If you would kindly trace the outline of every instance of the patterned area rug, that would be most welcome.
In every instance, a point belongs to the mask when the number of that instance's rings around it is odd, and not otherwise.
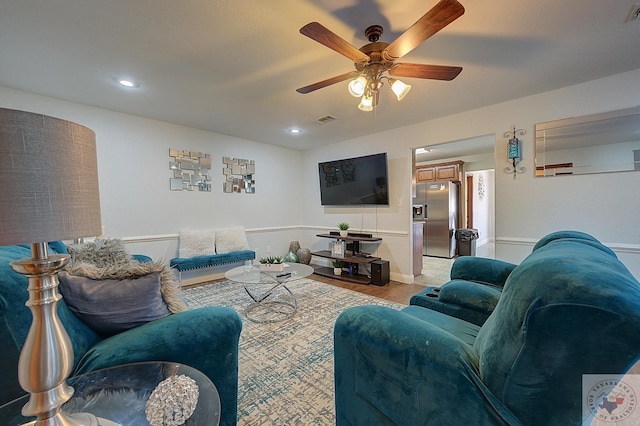
[[[338,315],[345,309],[352,306],[370,304],[384,305],[400,309],[402,305],[309,279],[290,282],[287,286],[296,296],[298,301],[298,310],[290,319],[277,323],[256,323],[246,319],[244,309],[252,302],[241,284],[225,281],[183,290],[183,295],[189,307],[193,308],[208,305],[220,305],[234,308],[243,317],[243,327],[239,347],[239,368],[238,425],[335,425],[333,367],[333,326]]]

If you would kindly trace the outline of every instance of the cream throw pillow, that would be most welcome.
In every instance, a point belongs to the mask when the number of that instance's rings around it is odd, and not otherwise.
[[[214,255],[216,254],[216,230],[210,229],[212,230],[180,230],[179,235],[179,258],[188,258],[201,256]]]
[[[232,227],[234,228],[221,229],[217,230],[216,237],[216,252],[219,254],[227,253],[245,250],[249,249],[247,238],[243,227]]]

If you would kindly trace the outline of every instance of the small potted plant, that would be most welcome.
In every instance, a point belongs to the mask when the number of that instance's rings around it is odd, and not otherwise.
[[[266,257],[259,258],[260,267],[260,271],[270,271],[279,272],[284,269],[284,265],[280,256],[270,256]]]
[[[349,224],[344,222],[338,224],[338,227],[340,231],[340,235],[341,237],[345,237],[349,235],[348,234]]]
[[[339,260],[335,260],[331,263],[333,264],[334,272],[335,275],[341,275],[342,269],[344,265],[344,262]]]

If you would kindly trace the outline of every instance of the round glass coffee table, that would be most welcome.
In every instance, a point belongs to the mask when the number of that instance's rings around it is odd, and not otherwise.
[[[285,263],[282,271],[261,271],[259,265],[247,265],[234,268],[225,273],[225,277],[229,280],[243,284],[246,292],[253,301],[245,310],[246,317],[252,321],[262,323],[269,323],[282,321],[291,317],[297,311],[297,298],[285,284],[289,282],[305,278],[313,273],[314,269],[308,265],[296,263]]]
[[[198,370],[182,364],[167,362],[140,362],[97,370],[70,378],[68,382],[75,390],[73,397],[61,409],[67,414],[82,413],[90,413],[97,417],[100,426],[149,425],[145,411],[147,401],[160,382],[174,375],[184,375],[194,380],[198,388],[197,404],[195,410],[184,425],[218,425],[220,420],[220,401],[217,389],[208,377]],[[3,425],[16,426],[31,422],[35,419],[22,417],[21,410],[30,397],[26,395],[0,407],[0,421]]]

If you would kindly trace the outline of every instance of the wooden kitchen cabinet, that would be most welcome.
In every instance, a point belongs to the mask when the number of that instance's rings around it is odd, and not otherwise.
[[[417,177],[416,178],[417,182],[435,181],[436,179],[435,168],[431,167],[425,168],[417,167],[416,169],[416,173]]]
[[[464,162],[462,161],[455,161],[451,162],[416,166],[416,182],[449,181],[462,181],[463,166]]]

